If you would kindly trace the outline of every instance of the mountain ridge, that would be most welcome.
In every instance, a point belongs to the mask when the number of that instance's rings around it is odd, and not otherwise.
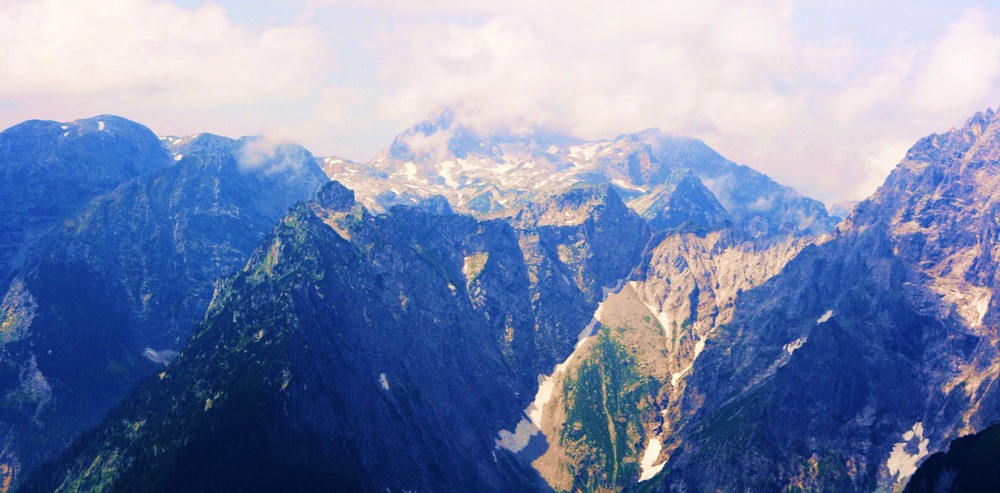
[[[216,138],[229,146],[180,160],[171,159],[161,140],[143,126],[123,119],[103,116],[77,124],[103,144],[91,149],[95,176],[113,175],[130,154],[138,161],[144,157],[128,139],[137,137],[142,145],[155,146],[158,166],[123,181],[78,205],[57,224],[51,224],[30,243],[9,283],[0,283],[4,301],[0,316],[3,334],[0,347],[0,437],[6,445],[0,455],[0,467],[8,484],[61,450],[76,434],[93,425],[138,381],[159,371],[175,357],[208,304],[216,279],[241,266],[266,231],[291,203],[308,197],[326,179],[308,153],[297,156],[303,166],[312,166],[311,175],[242,169],[231,152],[254,141]],[[43,123],[46,129],[72,134],[71,124]],[[104,137],[121,129],[127,129],[125,143]]]

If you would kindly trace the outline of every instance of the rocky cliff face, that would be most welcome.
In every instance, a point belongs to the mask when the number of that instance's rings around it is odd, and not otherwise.
[[[556,491],[617,491],[651,477],[664,466],[660,448],[672,435],[682,414],[680,404],[692,366],[708,342],[733,315],[735,301],[741,292],[756,287],[778,272],[805,244],[794,239],[761,247],[726,228],[705,234],[687,233],[660,234],[651,244],[640,267],[608,294],[594,314],[589,336],[582,340],[569,358],[547,375],[528,413],[532,425],[541,431],[547,446],[541,455],[533,455],[531,450],[522,453]]]
[[[860,204],[832,240],[805,248],[779,275],[738,299],[734,316],[706,346],[689,376],[676,431],[663,450],[668,459],[663,473],[647,488],[663,490],[800,490],[885,491],[901,487],[924,458],[960,434],[979,429],[1000,418],[994,395],[996,338],[993,296],[997,289],[996,222],[993,214],[1000,154],[997,116],[992,110],[970,119],[964,127],[920,140],[873,198]]]
[[[6,445],[0,455],[0,467],[9,482],[64,448],[77,433],[95,424],[140,379],[154,374],[177,355],[197,320],[201,320],[217,279],[240,267],[268,229],[293,203],[310,197],[326,179],[307,152],[298,147],[272,150],[260,156],[259,139],[192,138],[185,157],[170,161],[167,150],[153,137],[158,153],[173,165],[148,171],[89,201],[37,239],[6,287],[0,318],[0,395],[0,436]],[[118,166],[148,142],[133,143],[130,135],[105,143],[93,160]],[[93,132],[114,132],[117,126],[135,127],[131,122],[103,117]]]

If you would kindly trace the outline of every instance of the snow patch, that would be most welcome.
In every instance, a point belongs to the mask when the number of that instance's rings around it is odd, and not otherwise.
[[[502,163],[499,163],[495,166],[489,169],[492,173],[497,174],[505,174],[512,170],[515,166],[515,164],[511,162],[507,161],[503,161]]]
[[[673,373],[671,376],[671,385],[676,389],[681,378],[683,378],[686,374],[692,370],[695,362],[704,349],[706,342],[706,338],[702,337],[696,343],[694,350],[694,355],[690,364],[678,372]]]
[[[629,284],[635,292],[637,296],[642,302],[649,312],[655,318],[662,328],[665,339],[670,340],[674,325],[665,312],[661,311],[662,306],[660,308],[642,299],[643,297],[640,293],[640,288],[645,286],[639,282],[635,281],[630,281]]]
[[[479,169],[480,167],[477,163],[471,162],[467,160],[459,157],[456,161],[458,165],[461,170],[466,172]]]
[[[632,190],[644,193],[646,192],[646,189],[629,183],[621,179],[614,179],[613,182],[616,185],[624,189]]]
[[[596,142],[588,145],[580,146],[573,146],[569,148],[570,155],[576,157],[579,153],[585,161],[590,161],[600,151],[601,151],[604,144],[600,142]]]
[[[390,388],[389,383],[387,379],[387,377],[385,373],[380,373],[379,380],[383,389],[385,390],[389,390]]]
[[[534,435],[538,434],[540,430],[528,419],[522,419],[517,425],[513,433],[506,430],[500,430],[497,445],[515,453],[519,452],[525,448],[530,440]]]
[[[974,292],[973,291],[974,299],[971,306],[978,316],[976,325],[973,327],[980,327],[983,325],[983,321],[988,311],[992,296],[992,292],[988,289],[981,289]]]
[[[924,430],[922,422],[916,422],[911,429],[902,435],[903,441],[895,444],[886,464],[890,474],[896,479],[897,483],[904,479],[913,475],[917,468],[918,462],[928,454],[929,439],[923,437]],[[907,449],[917,448],[916,453],[910,453]]]
[[[416,180],[416,167],[413,163],[408,161],[408,162],[404,163],[405,172],[408,180]]]
[[[981,327],[988,310],[992,297],[992,292],[989,288],[966,285],[959,287],[941,284],[934,286],[935,291],[942,295],[944,301],[954,304],[958,314],[970,328],[977,328]]]
[[[644,452],[640,462],[641,472],[639,482],[645,481],[650,479],[660,472],[666,463],[666,461],[654,466],[654,462],[658,459],[663,446],[657,437],[651,439]]]
[[[579,335],[578,338],[578,342],[575,349],[579,347],[584,340],[592,336],[596,333],[596,329],[602,315],[604,302],[602,300],[598,305],[589,323]],[[608,296],[607,291],[604,297]],[[618,289],[620,289],[619,285]]]
[[[656,319],[661,326],[666,339],[671,339],[671,334],[674,325],[668,318],[666,313],[656,309],[653,305],[644,303],[645,306]]]
[[[556,374],[562,371],[565,367],[557,366],[557,370],[553,372],[552,376],[539,375],[538,380],[539,384],[535,399],[529,407],[526,413],[529,419],[535,426],[540,428],[543,414],[544,407],[551,399],[554,388]]]
[[[613,287],[609,288],[602,288],[605,297],[598,305],[590,322],[581,332],[573,351],[563,362],[556,365],[549,376],[538,374],[538,388],[534,399],[523,412],[525,417],[520,420],[513,432],[506,430],[501,430],[496,445],[515,453],[519,452],[526,447],[531,438],[541,431],[542,420],[545,406],[551,401],[557,379],[565,370],[586,342],[595,334],[603,308],[603,304],[607,297],[620,291],[624,284],[624,278]]]
[[[834,313],[833,310],[829,310],[823,314],[817,321],[817,324],[821,324],[826,322],[832,317]]]
[[[808,337],[802,337],[794,341],[784,345],[784,349],[788,352],[789,355],[793,354],[797,349],[801,348],[806,341]]]
[[[167,349],[158,351],[146,346],[143,352],[143,356],[145,357],[150,361],[157,364],[167,365],[180,354],[176,351]]]
[[[439,175],[444,179],[446,185],[451,188],[456,189],[459,187],[459,184],[454,178],[450,172],[451,168],[455,166],[455,162],[449,160],[441,163],[439,171]]]

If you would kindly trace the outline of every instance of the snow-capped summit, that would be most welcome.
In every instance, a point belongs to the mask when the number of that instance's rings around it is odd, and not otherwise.
[[[360,201],[376,212],[397,204],[417,205],[424,198],[436,195],[444,196],[456,211],[486,217],[511,215],[530,202],[565,191],[577,184],[612,184],[627,203],[651,220],[665,211],[652,206],[663,203],[677,188],[677,180],[688,170],[698,185],[685,181],[684,191],[690,186],[704,187],[711,197],[692,201],[708,209],[688,212],[701,217],[702,226],[734,225],[752,238],[765,239],[789,235],[817,235],[831,230],[835,223],[820,202],[804,197],[758,172],[725,159],[700,140],[668,135],[654,128],[605,140],[586,141],[542,129],[525,134],[504,131],[487,135],[460,121],[454,112],[446,109],[402,132],[387,149],[366,165],[337,158],[321,158],[321,164],[329,176],[356,190]]]

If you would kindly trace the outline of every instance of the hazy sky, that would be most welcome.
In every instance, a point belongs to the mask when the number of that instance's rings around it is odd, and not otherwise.
[[[400,132],[442,105],[453,105],[476,129],[527,131],[540,125],[585,138],[605,138],[650,127],[702,139],[729,158],[765,172],[804,193],[828,201],[863,198],[874,189],[917,138],[956,126],[977,111],[1000,106],[1000,8],[995,1],[785,1],[505,0],[490,2],[439,0],[162,1],[158,0],[0,0],[0,128],[33,118],[66,121],[103,113],[119,114],[150,126],[156,133],[185,135],[205,131],[234,136],[262,133],[298,141],[318,155],[335,154],[366,161]]]

